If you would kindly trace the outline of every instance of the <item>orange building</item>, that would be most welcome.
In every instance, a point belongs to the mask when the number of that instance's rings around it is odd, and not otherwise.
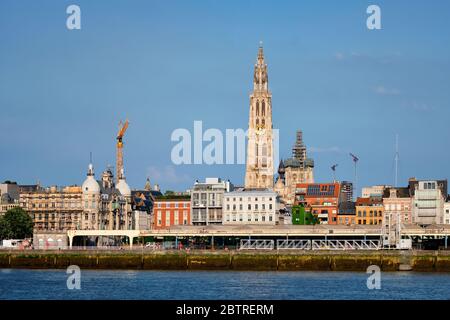
[[[356,224],[380,225],[382,224],[384,211],[383,202],[382,198],[357,198],[356,205]]]
[[[353,225],[357,224],[356,217],[356,209],[355,202],[352,202],[344,201],[339,203],[338,216],[337,224],[350,226]]]
[[[155,198],[153,209],[153,229],[159,229],[170,228],[171,226],[184,225],[191,225],[190,196],[180,195],[172,195],[168,196],[160,196]]]
[[[296,189],[295,204],[297,205],[301,204],[305,207],[306,211],[310,212],[318,218],[321,224],[337,224],[337,219],[339,202],[340,192],[340,184],[336,182],[334,183],[305,183],[296,185]]]

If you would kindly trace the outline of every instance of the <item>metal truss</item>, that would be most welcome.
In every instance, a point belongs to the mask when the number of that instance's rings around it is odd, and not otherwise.
[[[306,250],[310,250],[311,248],[311,240],[277,240],[277,249],[284,250],[282,249],[287,249]]]
[[[312,240],[312,250],[377,250],[381,249],[379,240]]]
[[[249,239],[241,239],[240,241],[240,245],[239,249],[242,250],[273,250],[274,248],[274,240],[269,240]]]

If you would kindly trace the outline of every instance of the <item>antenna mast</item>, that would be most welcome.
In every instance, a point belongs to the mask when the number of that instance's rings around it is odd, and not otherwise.
[[[398,142],[398,134],[396,134],[395,154],[395,175],[394,186],[397,187],[398,185],[398,163],[399,159]]]
[[[333,182],[336,182],[336,168],[338,165],[339,164],[335,164],[331,166],[331,168],[333,172]]]
[[[358,195],[357,186],[357,163],[359,160],[359,158],[353,154],[351,152],[350,155],[351,156],[354,163],[354,182],[355,198],[356,200]]]

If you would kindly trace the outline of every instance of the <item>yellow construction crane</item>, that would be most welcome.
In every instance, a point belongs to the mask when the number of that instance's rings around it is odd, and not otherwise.
[[[117,140],[117,149],[116,168],[116,183],[117,183],[123,171],[123,137],[127,129],[129,124],[128,120],[126,120],[124,124],[121,120],[119,126],[119,130],[116,138]]]

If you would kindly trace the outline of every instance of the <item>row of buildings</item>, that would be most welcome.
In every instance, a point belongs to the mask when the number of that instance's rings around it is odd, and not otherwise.
[[[161,229],[182,225],[291,224],[308,224],[312,223],[349,225],[366,224],[386,226],[394,223],[437,224],[450,224],[450,206],[446,180],[422,180],[410,179],[407,186],[398,188],[384,185],[363,188],[362,196],[353,201],[353,184],[347,181],[322,183],[314,182],[314,160],[308,157],[302,131],[297,131],[291,157],[281,160],[278,166],[278,176],[274,175],[272,108],[272,96],[268,84],[268,70],[261,45],[254,68],[253,91],[250,97],[249,121],[245,182],[243,187],[235,186],[229,181],[218,178],[208,178],[203,182],[196,181],[188,192],[162,194],[157,185],[152,187],[148,179],[143,189],[133,191],[127,184],[123,169],[122,139],[128,123],[120,127],[118,137],[118,164],[115,178],[109,167],[96,179],[93,164],[89,165],[86,177],[81,186],[53,187],[44,188],[39,185],[21,185],[8,181],[0,185],[0,214],[19,205],[33,217],[35,232],[63,232],[74,229],[99,230]],[[298,216],[303,212],[303,219]]]
[[[353,225],[358,224],[382,224],[385,216],[405,224],[417,224],[421,225],[440,224],[450,224],[450,200],[447,189],[447,180],[419,180],[410,178],[407,187],[395,187],[383,185],[362,188],[362,197],[358,197],[354,202],[348,200],[343,191],[343,184],[338,182],[326,183],[298,184],[295,194],[295,205],[304,207],[305,211],[313,213],[321,223]]]
[[[292,212],[301,207],[317,219],[313,223],[348,225],[366,224],[381,225],[386,218],[406,224],[450,224],[450,198],[447,193],[447,180],[417,180],[412,177],[406,187],[376,186],[362,189],[362,196],[352,202],[352,190],[347,182],[317,183],[305,183],[297,184],[293,194],[294,202],[291,206],[275,191],[268,189],[248,189],[233,186],[230,182],[215,178],[208,178],[203,182],[196,182],[188,192],[163,194],[158,190],[151,187],[148,180],[143,190],[131,190],[122,174],[116,186],[111,169],[103,171],[102,178],[96,181],[92,165],[90,164],[86,179],[81,186],[54,187],[44,188],[38,185],[19,185],[9,182],[0,184],[1,200],[0,204],[1,214],[14,207],[19,206],[26,210],[33,218],[35,231],[63,231],[77,229],[94,230],[143,229],[141,230],[168,228],[179,225],[281,224],[305,224],[301,221],[295,221]]]

